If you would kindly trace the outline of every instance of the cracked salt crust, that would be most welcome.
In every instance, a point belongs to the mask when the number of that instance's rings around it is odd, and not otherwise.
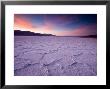
[[[42,36],[44,37],[36,36],[15,36],[14,57],[14,75],[17,76],[96,76],[97,74],[97,49],[96,51],[97,45],[97,39],[95,38],[83,38],[65,37],[60,37]]]

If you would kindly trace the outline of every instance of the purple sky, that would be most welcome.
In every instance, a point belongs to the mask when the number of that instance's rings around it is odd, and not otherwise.
[[[15,14],[14,17],[14,30],[29,31],[37,33],[50,34],[56,35],[59,36],[81,36],[92,35],[96,35],[97,33],[97,14]]]

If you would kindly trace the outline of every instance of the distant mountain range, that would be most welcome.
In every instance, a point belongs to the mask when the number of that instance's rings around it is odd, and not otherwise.
[[[57,35],[50,34],[46,34],[36,33],[28,31],[26,31],[14,30],[14,35],[17,36],[55,36]],[[97,35],[89,35],[87,36],[63,36],[66,37],[75,37],[88,38],[97,38]],[[62,36],[57,36],[60,37]]]
[[[90,35],[86,36],[82,36],[80,37],[87,38],[97,38],[97,35]]]
[[[36,33],[28,31],[26,31],[14,30],[14,35],[17,36],[56,36],[51,34],[46,34]]]

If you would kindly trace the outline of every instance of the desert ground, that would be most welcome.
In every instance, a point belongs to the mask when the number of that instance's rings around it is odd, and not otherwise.
[[[96,76],[97,74],[97,39],[95,38],[90,38],[72,37],[65,37],[47,36],[15,36],[14,41],[14,75],[17,76]]]

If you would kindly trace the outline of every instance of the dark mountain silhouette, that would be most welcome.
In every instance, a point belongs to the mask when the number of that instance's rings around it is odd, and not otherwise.
[[[97,38],[97,35],[89,35],[87,36],[81,36],[84,38]]]
[[[88,35],[86,36],[62,36],[65,37],[75,37],[86,38],[97,38],[97,35]],[[59,37],[63,37],[61,36],[56,36]]]
[[[47,34],[35,33],[34,32],[26,31],[14,30],[14,35],[17,36],[55,36],[57,35]],[[97,38],[97,35],[89,35],[87,36],[63,36],[66,37],[75,37],[88,38]],[[59,37],[63,37],[61,36],[56,36]]]
[[[56,36],[51,34],[46,34],[36,33],[28,31],[26,31],[14,30],[14,35],[17,36]]]

